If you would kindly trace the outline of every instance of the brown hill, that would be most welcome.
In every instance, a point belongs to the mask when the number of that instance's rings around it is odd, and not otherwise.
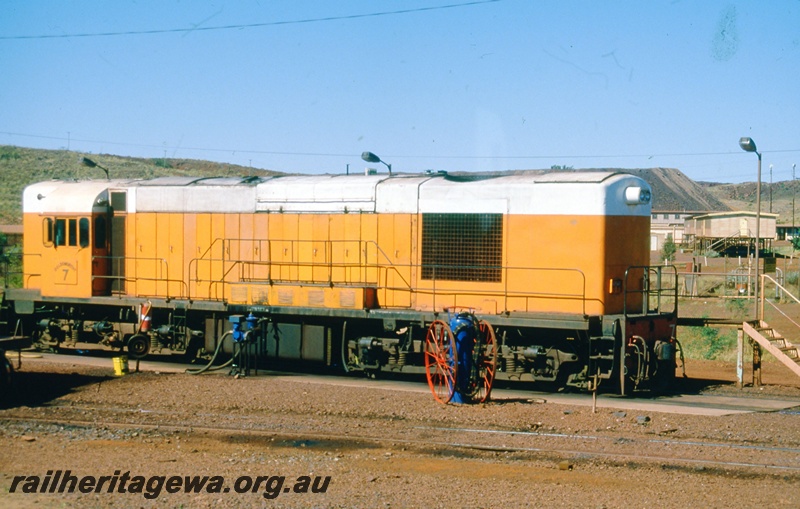
[[[196,160],[160,158],[152,159],[135,158],[104,154],[85,154],[63,150],[52,150],[34,149],[12,146],[0,146],[0,220],[0,224],[21,224],[21,198],[23,189],[29,184],[52,179],[77,179],[104,178],[105,174],[101,169],[87,167],[80,163],[84,155],[109,170],[111,178],[152,178],[160,176],[237,176],[268,175],[277,173],[272,171],[215,162]]]
[[[779,214],[777,222],[780,225],[800,224],[800,180],[790,180],[772,183],[762,181],[761,200],[761,212],[771,212]],[[756,181],[737,184],[699,183],[707,192],[728,205],[734,210],[741,210],[756,211],[757,206],[756,199]]]
[[[707,188],[692,180],[679,170],[666,168],[655,168],[651,169],[644,169],[622,170],[638,176],[646,181],[651,185],[653,192],[653,202],[652,207],[654,211],[676,211],[713,212],[733,210],[730,206],[713,194],[709,192]]]

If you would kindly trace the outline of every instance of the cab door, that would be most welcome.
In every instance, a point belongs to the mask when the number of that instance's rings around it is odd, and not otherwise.
[[[53,249],[48,249],[46,253],[48,264],[53,267],[53,278],[47,278],[43,284],[43,294],[58,296],[87,297],[91,295],[90,290],[90,273],[88,269],[91,263],[90,238],[89,240],[90,224],[89,217],[56,217],[48,220],[47,224],[52,225],[52,231],[47,244]]]
[[[92,239],[91,246],[92,268],[92,296],[106,296],[111,294],[111,267],[109,233],[109,215],[107,211],[102,213],[94,213],[92,219]]]

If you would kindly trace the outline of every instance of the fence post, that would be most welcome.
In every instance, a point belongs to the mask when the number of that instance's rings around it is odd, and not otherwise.
[[[753,352],[753,387],[759,387],[762,385],[761,374],[761,361],[762,353],[760,344],[752,340]]]
[[[744,335],[743,328],[740,327],[737,332],[737,363],[736,367],[737,377],[736,386],[739,390],[743,388],[743,368],[744,346]]]

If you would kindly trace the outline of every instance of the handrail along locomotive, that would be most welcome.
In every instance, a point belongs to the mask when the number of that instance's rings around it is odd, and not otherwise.
[[[435,321],[467,309],[495,329],[497,378],[584,387],[592,380],[609,380],[623,392],[650,385],[668,387],[675,373],[676,278],[672,267],[649,267],[650,186],[642,179],[625,173],[572,171],[455,177],[442,172],[417,175],[340,175],[216,178],[161,177],[149,180],[50,181],[31,185],[24,192],[24,286],[5,293],[17,316],[35,330],[40,345],[67,347],[87,340],[125,349],[136,358],[161,350],[194,355],[198,349],[214,350],[233,316],[247,316],[248,337],[260,354],[277,364],[313,363],[374,374],[380,371],[423,372],[426,329]]]

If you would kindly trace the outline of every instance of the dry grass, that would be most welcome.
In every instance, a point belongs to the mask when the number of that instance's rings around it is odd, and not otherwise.
[[[21,224],[21,198],[23,189],[29,184],[54,179],[101,179],[106,176],[100,168],[88,168],[80,163],[84,154],[97,163],[109,169],[111,178],[150,178],[162,176],[236,176],[271,175],[277,172],[234,165],[206,161],[179,159],[148,159],[124,157],[105,154],[85,154],[63,150],[52,150],[32,149],[13,146],[0,146],[0,224]]]

